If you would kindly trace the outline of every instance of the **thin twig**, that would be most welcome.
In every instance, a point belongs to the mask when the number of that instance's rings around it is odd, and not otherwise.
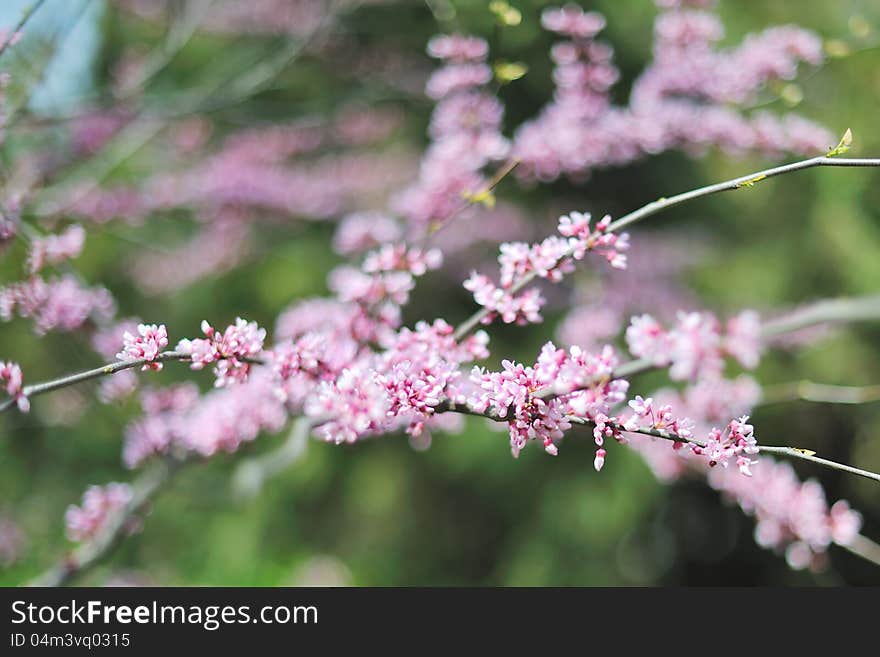
[[[876,542],[862,535],[858,535],[848,544],[840,546],[854,554],[876,565],[880,565],[880,546]]]
[[[880,158],[843,158],[820,156],[760,171],[723,182],[706,186],[670,197],[659,199],[621,217],[609,225],[608,230],[613,233],[644,218],[680,204],[702,197],[726,191],[748,188],[763,180],[788,173],[821,166],[840,167],[880,167]]]
[[[9,32],[7,38],[0,47],[0,57],[2,57],[14,39],[15,34],[21,31],[27,23],[40,8],[44,4],[45,0],[37,0],[34,5],[26,8],[23,12],[18,24]]]
[[[190,361],[190,354],[174,351],[161,352],[153,361],[145,358],[114,362],[92,369],[75,373],[47,381],[29,385],[23,387],[22,394],[28,398],[87,381],[114,374],[122,371],[154,362],[160,363],[177,361],[186,362]],[[15,405],[15,400],[10,398],[0,403],[0,414]],[[261,359],[252,357],[243,359],[247,362],[254,364],[265,364]]]
[[[781,455],[806,461],[836,470],[852,474],[880,482],[880,474],[836,462],[816,456],[812,451],[785,446],[759,446],[759,452]]]
[[[111,363],[92,369],[72,374],[48,381],[25,386],[22,390],[23,396],[32,397],[90,380],[113,374],[125,370],[144,365],[149,362],[162,362],[189,360],[189,355],[174,351],[167,351],[161,353],[152,361],[145,358]],[[15,403],[13,399],[8,399],[0,403],[0,413],[6,411]]]
[[[520,163],[517,159],[511,158],[501,165],[485,187],[467,198],[443,219],[431,225],[425,234],[413,243],[417,245],[425,245],[436,235],[443,230],[449,227],[460,214],[469,208],[481,202],[474,198],[491,193],[509,174],[513,172]]]
[[[875,319],[880,313],[880,295],[866,297],[832,299],[810,305],[786,314],[782,317],[766,321],[762,324],[762,336],[766,339],[773,338],[779,335],[810,326],[828,322],[847,322],[855,320]]]

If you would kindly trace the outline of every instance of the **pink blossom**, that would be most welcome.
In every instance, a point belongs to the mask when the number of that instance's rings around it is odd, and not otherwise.
[[[414,277],[411,273],[404,271],[383,272],[371,275],[351,266],[340,266],[333,270],[328,277],[328,285],[332,291],[336,293],[340,301],[347,302],[354,302],[366,306],[375,306],[385,301],[389,301],[398,306],[402,306],[408,302],[410,293],[415,285]]]
[[[379,381],[375,372],[368,369],[345,369],[335,381],[321,383],[316,392],[306,403],[305,412],[311,417],[321,421],[314,431],[326,441],[338,444],[345,442],[353,442],[364,435],[381,432],[391,408],[391,403],[384,385]]]
[[[611,428],[608,414],[612,406],[624,400],[628,382],[612,377],[617,361],[612,349],[607,347],[597,354],[587,353],[575,346],[566,352],[547,342],[542,349],[535,366],[531,367],[505,360],[502,372],[488,372],[480,368],[474,368],[470,380],[479,387],[467,399],[470,408],[482,414],[491,408],[497,416],[508,421],[512,452],[516,457],[529,440],[540,440],[547,452],[554,455],[559,451],[556,444],[570,426],[569,414],[595,422],[594,435],[597,445],[601,447],[606,437],[619,437],[619,432]]]
[[[406,271],[415,276],[423,276],[427,271],[438,269],[442,264],[442,253],[437,249],[431,249],[424,251],[418,248],[409,248],[404,244],[385,244],[378,250],[367,255],[362,266],[363,271],[367,273],[373,273],[397,271]]]
[[[499,133],[504,113],[504,107],[496,97],[485,91],[469,91],[452,95],[440,101],[432,115],[428,133],[434,140],[453,139],[463,135],[477,141],[482,137],[490,137]]]
[[[567,240],[557,236],[551,236],[538,243],[511,242],[501,244],[498,260],[500,267],[500,286],[494,284],[487,276],[474,273],[464,282],[464,287],[473,293],[476,302],[490,312],[483,319],[483,323],[489,323],[498,315],[506,323],[516,322],[520,324],[542,321],[539,312],[544,301],[539,292],[529,289],[516,293],[516,289],[527,282],[527,276],[537,276],[557,283],[574,270],[573,260],[582,259],[587,252],[595,250],[609,261],[613,267],[622,268],[626,267],[626,257],[620,252],[628,248],[628,238],[626,234],[618,235],[606,232],[612,220],[607,216],[597,224],[595,231],[591,232],[589,227],[590,215],[576,212],[559,218],[559,231]]]
[[[0,289],[0,320],[9,321],[16,312],[19,316],[34,319],[36,334],[41,335],[53,330],[72,331],[83,325],[91,317],[109,319],[115,312],[115,303],[109,292],[105,288],[97,286],[92,288],[84,287],[73,275],[68,275],[48,281],[36,276]]]
[[[85,231],[80,225],[73,225],[60,234],[33,239],[27,265],[30,272],[35,273],[41,269],[47,264],[55,265],[65,260],[77,257],[82,251],[85,241]]]
[[[199,398],[199,389],[194,383],[188,382],[161,388],[145,388],[141,394],[141,405],[146,415],[155,415],[167,411],[183,411],[192,407]]]
[[[710,466],[720,465],[727,467],[729,460],[736,456],[736,463],[741,473],[748,476],[752,475],[750,467],[757,462],[747,457],[759,452],[752,425],[747,424],[748,416],[743,416],[730,422],[724,431],[713,428],[705,445],[694,445],[693,450],[696,454],[705,456],[708,460]]]
[[[567,36],[579,38],[592,38],[605,27],[605,18],[595,12],[585,12],[577,5],[572,3],[560,8],[545,9],[541,16],[541,24],[546,29]]]
[[[113,375],[102,380],[99,385],[97,395],[99,400],[103,403],[107,404],[123,400],[127,398],[137,390],[139,383],[138,378],[136,373],[130,369],[126,369],[118,372]]]
[[[708,473],[708,482],[727,498],[737,503],[744,512],[756,518],[755,540],[762,547],[785,551],[788,562],[794,568],[821,567],[822,557],[831,543],[850,544],[861,528],[861,516],[850,508],[846,501],[838,501],[829,509],[822,487],[815,481],[800,482],[790,464],[777,462],[764,457],[752,477],[743,477],[731,469],[713,468]]]
[[[627,345],[631,354],[636,357],[646,359],[656,366],[661,366],[669,363],[671,346],[668,334],[658,322],[649,315],[645,314],[640,316],[634,316],[625,334]]]
[[[666,404],[655,406],[653,398],[643,398],[638,394],[634,399],[628,402],[628,406],[632,409],[633,415],[623,421],[624,429],[631,432],[638,432],[646,429],[664,431],[682,439],[681,441],[674,443],[673,447],[679,447],[693,438],[694,434],[695,423],[687,417],[679,417],[674,414],[672,405]]]
[[[260,328],[255,322],[248,322],[241,318],[236,318],[235,324],[229,326],[221,333],[217,331],[206,321],[202,320],[201,329],[207,338],[187,339],[182,340],[177,344],[176,350],[189,356],[194,370],[202,369],[207,364],[214,363],[215,386],[219,387],[246,381],[251,368],[251,361],[262,351],[266,333],[265,329]]]
[[[518,169],[519,176],[548,181],[565,174],[580,180],[594,169],[610,165],[619,166],[675,147],[698,153],[712,146],[737,154],[751,150],[778,157],[786,152],[812,154],[827,148],[832,136],[823,128],[792,113],[779,116],[763,112],[746,113],[741,107],[753,103],[761,91],[774,81],[793,79],[800,63],[817,64],[822,59],[821,40],[811,33],[788,25],[748,36],[738,47],[718,48],[724,29],[715,13],[680,8],[685,4],[704,6],[709,3],[667,1],[655,24],[654,58],[634,83],[627,105],[614,105],[610,93],[620,74],[612,61],[613,50],[605,44],[592,40],[605,23],[601,16],[573,5],[544,11],[541,22],[548,29],[569,37],[553,47],[555,94],[536,117],[517,128],[511,153],[523,163]]]
[[[14,400],[20,411],[25,413],[29,411],[30,407],[29,401],[23,390],[23,377],[21,368],[17,363],[0,361],[0,384],[4,385],[5,392]]]
[[[484,60],[488,53],[488,45],[485,40],[467,35],[454,34],[450,35],[438,35],[431,38],[427,44],[427,53],[434,58],[453,61]]]
[[[115,357],[119,350],[119,336],[127,332],[133,334],[138,333],[138,325],[142,323],[141,319],[134,317],[129,317],[110,324],[106,324],[96,328],[91,337],[91,345],[94,350],[103,357],[109,359]]]
[[[724,342],[725,351],[739,361],[742,366],[748,369],[754,369],[759,363],[762,349],[761,338],[761,324],[759,315],[753,311],[745,311],[727,321],[726,334]]]
[[[426,86],[426,94],[435,101],[454,93],[469,90],[486,84],[492,80],[492,71],[488,65],[481,63],[448,64],[431,75]]]
[[[128,484],[116,483],[111,483],[104,486],[90,486],[84,493],[81,506],[70,505],[67,510],[65,516],[68,537],[71,541],[80,542],[88,541],[96,537],[113,518],[117,514],[127,507],[132,498],[132,490]]]
[[[761,348],[760,318],[753,311],[747,311],[728,321],[726,336],[721,334],[720,322],[710,313],[677,313],[677,324],[667,332],[650,314],[633,317],[626,333],[626,340],[631,353],[638,358],[644,358],[659,366],[671,364],[670,377],[675,380],[688,380],[695,381],[702,378],[717,378],[723,370],[723,355],[730,354],[737,358],[744,366],[753,367],[757,365]]]
[[[604,466],[607,452],[604,448],[600,448],[595,452],[594,465],[594,469],[598,472],[600,472]]]
[[[593,251],[606,258],[610,265],[617,269],[625,269],[627,265],[627,257],[623,252],[629,249],[629,235],[625,233],[617,234],[607,232],[611,222],[611,217],[607,214],[596,225],[595,230],[591,231],[590,226],[591,215],[587,213],[574,212],[560,217],[558,227],[560,234],[569,238],[568,246],[571,256],[578,261],[583,258],[586,252]]]
[[[536,323],[543,321],[540,312],[545,300],[535,288],[527,289],[515,296],[498,287],[487,277],[473,272],[470,277],[464,282],[464,287],[473,293],[475,302],[491,312],[481,321],[485,324],[491,323],[496,316],[500,317],[504,323],[515,323],[519,324]]]
[[[481,393],[469,401],[470,405],[478,411],[493,407],[500,418],[507,418],[510,409],[509,428],[511,451],[516,458],[529,440],[537,440],[541,442],[545,450],[552,455],[559,453],[554,441],[561,439],[570,425],[563,412],[563,403],[557,399],[547,401],[533,395],[534,390],[541,387],[534,369],[504,359],[501,372],[487,372],[475,367],[471,379],[481,388]]]
[[[852,509],[846,500],[839,500],[832,505],[829,512],[829,519],[832,541],[837,544],[846,546],[852,544],[855,539],[859,534],[862,524],[862,518],[860,514]]]
[[[117,359],[124,361],[145,359],[147,362],[142,366],[142,371],[152,370],[159,371],[163,368],[163,363],[154,361],[168,344],[167,331],[165,325],[154,325],[139,324],[137,328],[137,336],[127,331],[123,335],[123,349],[116,355]]]
[[[672,365],[670,369],[670,377],[674,380],[694,380],[703,376],[718,375],[723,368],[720,347],[720,329],[717,319],[709,313],[688,313],[680,312],[677,317],[678,321],[676,326],[670,333],[670,358]]]
[[[150,415],[132,421],[126,428],[124,432],[124,443],[122,453],[122,459],[127,468],[132,468],[136,467],[153,455],[168,453],[175,441],[176,417],[169,415]]]
[[[377,247],[381,244],[396,241],[402,236],[402,231],[397,221],[382,213],[370,212],[361,212],[348,215],[340,222],[333,239],[333,249],[341,255],[350,255],[354,253]]]
[[[144,398],[144,405],[151,413],[131,423],[125,432],[124,461],[128,467],[136,467],[153,455],[176,451],[209,457],[219,452],[235,452],[243,443],[253,441],[262,431],[279,432],[289,418],[283,404],[274,393],[275,383],[265,368],[257,368],[247,380],[232,387],[216,389],[196,398],[192,388],[177,388],[160,393],[160,397]]]
[[[442,319],[432,323],[420,322],[412,329],[405,327],[383,339],[383,351],[376,353],[364,352],[350,355],[347,365],[335,371],[326,367],[320,337],[305,334],[293,344],[274,349],[271,359],[275,374],[283,386],[283,398],[289,401],[295,395],[286,382],[311,383],[312,392],[302,400],[305,413],[317,423],[316,433],[326,440],[336,442],[353,442],[367,436],[404,428],[412,435],[419,435],[432,420],[437,406],[447,399],[460,397],[461,364],[488,356],[486,345],[489,338],[481,331],[461,341],[455,340],[453,327]]]

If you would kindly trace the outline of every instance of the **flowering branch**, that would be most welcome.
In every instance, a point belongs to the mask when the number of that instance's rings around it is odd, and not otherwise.
[[[703,187],[652,202],[608,224],[603,233],[608,235],[659,212],[691,200],[716,193],[749,187],[762,180],[787,173],[820,166],[859,167],[880,167],[880,158],[840,158],[825,156],[820,156],[760,171],[723,182]],[[485,306],[457,326],[454,336],[459,340],[480,325],[493,311]],[[530,271],[524,275],[509,288],[508,293],[512,296],[521,291],[533,282],[540,274],[536,271]],[[833,316],[828,319],[837,319],[832,315],[843,310],[835,304],[831,307],[820,309],[820,313],[828,312]],[[785,332],[784,325],[775,325],[770,328],[771,333],[776,331]],[[559,257],[560,262],[573,254],[569,250]],[[839,300],[843,305],[844,315],[839,319],[846,319],[845,311],[849,310],[844,300]],[[880,307],[880,296],[874,300]],[[802,318],[795,316],[795,323]]]
[[[811,451],[787,446],[779,446],[757,445],[758,453],[776,454],[807,461],[833,469],[853,474],[880,482],[880,474],[821,458],[816,456]],[[703,448],[707,447],[706,441],[690,436],[686,436],[662,429],[650,427],[628,427],[620,423],[608,420],[604,422],[605,426],[617,433],[635,433],[663,439],[676,443],[687,443]],[[502,417],[498,412],[492,409],[482,412],[473,409],[466,405],[449,402],[438,412],[451,412],[481,417],[497,422],[509,422],[510,418],[506,416]],[[597,423],[593,420],[577,416],[569,415],[564,418],[572,424],[595,427]]]
[[[758,445],[759,451],[764,453],[781,455],[814,463],[832,469],[853,474],[880,482],[880,474],[825,459],[815,456],[813,451],[785,446],[762,446]]]
[[[143,358],[109,363],[100,367],[80,372],[43,382],[26,386],[22,390],[22,395],[28,398],[87,381],[114,374],[132,368],[145,365],[151,362],[186,361],[190,359],[190,355],[175,351],[166,351],[153,358]],[[0,402],[0,414],[14,405],[14,398]]]
[[[112,552],[125,536],[132,520],[150,504],[171,478],[188,461],[170,458],[158,462],[155,466],[141,474],[133,484],[131,498],[124,507],[108,517],[95,537],[64,558],[58,563],[31,582],[32,586],[62,586],[93,568]]]
[[[814,325],[829,322],[874,320],[880,318],[880,296],[823,300],[779,318],[762,322],[761,331],[763,337],[768,338]],[[192,355],[179,351],[166,351],[159,354],[153,359],[144,358],[113,362],[96,368],[23,387],[22,395],[29,398],[87,381],[110,375],[153,362],[159,363],[178,361],[189,362]],[[650,359],[636,359],[620,365],[614,370],[613,378],[624,378],[647,371],[656,367]],[[15,406],[15,399],[11,398],[0,402],[0,414]],[[256,356],[241,359],[254,364],[264,364],[263,360]],[[552,396],[552,390],[541,395],[547,397]]]

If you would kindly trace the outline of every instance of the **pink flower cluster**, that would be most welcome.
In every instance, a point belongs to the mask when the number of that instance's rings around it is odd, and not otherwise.
[[[418,248],[409,248],[404,244],[385,244],[378,250],[367,255],[361,269],[368,274],[373,274],[383,272],[404,271],[416,276],[422,276],[430,270],[438,269],[442,264],[442,253],[437,249],[431,249],[424,251]]]
[[[800,481],[789,463],[776,463],[771,459],[763,458],[752,478],[736,477],[731,469],[715,468],[708,473],[708,483],[730,500],[736,502],[745,513],[756,518],[755,541],[763,547],[785,552],[786,560],[793,569],[807,568],[820,569],[824,564],[825,553],[831,544],[850,545],[858,535],[862,525],[861,515],[852,509],[846,500],[839,500],[829,507],[822,486],[814,480]]]
[[[339,223],[333,239],[333,248],[340,255],[350,255],[380,246],[381,244],[394,242],[402,238],[402,228],[396,220],[386,214],[375,212],[358,212],[346,216]]]
[[[574,5],[543,11],[543,26],[568,38],[553,47],[555,95],[536,118],[523,124],[514,135],[512,154],[523,163],[518,172],[522,175],[550,181],[564,174],[581,179],[596,167],[625,164],[639,158],[674,148],[701,150],[713,145],[734,153],[755,149],[770,155],[823,152],[832,142],[828,131],[794,114],[779,117],[765,111],[748,115],[737,108],[750,102],[772,81],[793,79],[800,61],[815,65],[822,61],[821,40],[811,33],[794,27],[780,27],[747,37],[740,46],[720,51],[715,47],[724,30],[717,16],[709,11],[686,9],[665,0],[655,26],[654,60],[634,83],[628,106],[615,106],[609,94],[619,77],[609,46],[594,39],[605,23],[601,16]]]
[[[545,29],[571,38],[588,39],[595,37],[606,25],[604,17],[596,12],[585,12],[578,6],[574,4],[569,4],[561,8],[553,8],[545,10],[541,17],[541,24]]]
[[[15,402],[21,412],[28,412],[30,408],[30,403],[23,391],[23,376],[21,368],[17,363],[0,361],[0,384],[3,384],[5,391]]]
[[[41,335],[54,330],[69,332],[81,327],[90,317],[104,319],[112,317],[115,312],[115,303],[108,290],[99,286],[89,288],[82,285],[73,275],[67,274],[60,278],[45,280],[36,276],[0,289],[0,320],[9,321],[16,313],[21,317],[34,319],[36,334]]]
[[[493,78],[492,70],[486,62],[488,47],[485,41],[475,37],[459,35],[442,35],[433,38],[428,45],[429,55],[444,60],[444,65],[432,74],[426,85],[427,95],[438,102],[432,115],[429,131],[432,142],[422,158],[418,181],[398,195],[393,202],[394,210],[407,219],[418,232],[423,232],[425,228],[441,224],[461,210],[464,200],[487,190],[488,182],[481,172],[491,161],[499,161],[508,155],[509,143],[501,133],[503,106],[494,95],[484,88]]]
[[[81,542],[90,540],[100,533],[109,521],[118,513],[125,509],[132,499],[132,491],[129,485],[121,483],[111,483],[105,486],[90,486],[84,493],[81,506],[70,505],[65,514],[65,519],[68,538],[72,541]]]
[[[751,476],[742,476],[742,469],[711,467],[710,452],[727,451],[727,458],[748,458],[748,449],[754,449],[752,430],[743,419],[732,421],[724,433],[708,427],[733,415],[746,413],[759,401],[760,389],[750,377],[742,376],[734,380],[705,379],[687,387],[683,392],[661,391],[656,395],[664,401],[661,408],[643,416],[658,418],[674,407],[697,419],[693,433],[707,431],[719,440],[703,449],[670,449],[668,441],[635,434],[630,435],[628,444],[638,451],[659,478],[670,481],[689,473],[707,477],[709,484],[738,505],[747,514],[756,517],[755,540],[761,546],[783,552],[792,568],[822,568],[827,549],[830,544],[849,545],[861,529],[861,516],[843,499],[829,506],[821,486],[815,481],[800,482],[790,464],[777,462],[765,455],[753,471],[746,465]],[[629,404],[635,410],[652,406],[652,400],[638,398]],[[734,443],[739,443],[743,453],[737,455]],[[636,420],[631,424],[640,425],[644,420]],[[668,423],[668,415],[658,428]]]
[[[168,344],[167,331],[165,325],[156,325],[138,324],[136,336],[127,330],[123,335],[123,349],[116,356],[120,361],[139,360],[144,359],[148,361],[142,366],[142,371],[152,370],[160,371],[164,364],[154,361]]]
[[[464,363],[487,357],[488,336],[480,332],[460,342],[453,337],[453,328],[442,319],[430,324],[421,321],[412,329],[404,328],[387,338],[382,352],[364,352],[354,359],[335,377],[327,377],[319,381],[314,393],[305,400],[305,413],[318,425],[316,433],[326,440],[338,443],[355,441],[364,436],[385,433],[404,427],[410,434],[418,436],[432,420],[435,410],[445,399],[459,396],[460,367]],[[295,373],[296,360],[290,359],[294,366],[284,371],[288,376]],[[300,354],[298,361],[301,369],[304,360]]]
[[[269,372],[262,368],[254,371],[246,380],[232,387],[215,389],[200,397],[193,386],[178,386],[145,394],[141,399],[145,415],[131,423],[125,430],[123,462],[132,469],[154,455],[169,453],[173,450],[191,452],[203,457],[209,457],[221,452],[235,452],[243,443],[252,441],[263,431],[277,433],[288,422],[289,416],[283,404],[275,394],[276,384]]]
[[[623,252],[629,249],[629,233],[616,234],[608,231],[612,218],[606,214],[596,225],[595,230],[591,230],[590,225],[591,217],[589,213],[573,212],[560,217],[558,228],[560,234],[569,238],[568,245],[574,260],[581,260],[587,251],[593,251],[606,258],[612,268],[625,269],[627,265],[627,257]]]
[[[328,219],[354,207],[366,196],[381,194],[400,187],[409,179],[414,161],[409,154],[396,152],[370,152],[354,149],[385,138],[398,123],[396,113],[364,108],[356,111],[348,107],[330,120],[314,117],[290,123],[233,132],[214,152],[199,151],[200,158],[195,160],[190,152],[179,152],[174,159],[187,163],[183,168],[157,173],[136,186],[119,186],[107,189],[96,189],[92,186],[75,189],[62,207],[70,208],[75,214],[102,224],[117,217],[133,223],[141,222],[152,213],[184,207],[209,215],[217,209],[262,210],[297,218]],[[322,155],[316,153],[321,146],[329,148],[341,147],[341,152]],[[172,152],[181,151],[180,145],[173,142],[167,145]],[[371,129],[356,129],[355,123],[371,125]],[[244,217],[252,217],[252,212],[239,212]]]
[[[644,398],[638,394],[634,399],[629,401],[628,405],[634,414],[623,422],[623,426],[626,431],[635,432],[645,428],[663,430],[682,438],[681,442],[674,446],[680,448],[682,444],[693,437],[694,423],[687,418],[679,418],[674,415],[670,404],[665,404],[655,408],[653,398]]]
[[[202,219],[204,226],[189,241],[161,250],[146,250],[136,255],[131,266],[132,279],[136,286],[146,294],[155,295],[174,292],[183,289],[196,282],[229,271],[241,263],[251,251],[251,230],[247,223],[247,215],[242,209],[221,208],[204,211]]]
[[[504,323],[528,324],[542,321],[540,310],[545,300],[537,289],[531,288],[518,292],[519,287],[526,282],[528,276],[537,276],[555,283],[574,270],[574,261],[583,259],[587,251],[595,251],[605,257],[612,267],[623,269],[626,265],[626,257],[622,252],[629,248],[629,236],[625,233],[618,235],[607,231],[612,219],[607,215],[591,230],[589,213],[573,212],[560,218],[558,228],[562,237],[551,236],[538,243],[530,245],[522,242],[501,244],[498,260],[500,267],[500,285],[496,285],[489,277],[475,272],[464,282],[464,287],[473,294],[476,302],[490,312],[480,320],[487,325],[499,316]]]
[[[657,400],[637,398],[629,404],[637,415],[624,421],[624,426],[634,429],[647,427],[667,430],[683,437],[708,436],[714,427],[727,425],[731,417],[738,417],[749,413],[759,401],[761,394],[760,387],[754,379],[745,374],[734,379],[714,378],[700,380],[679,391],[668,389],[659,390],[652,396]],[[667,440],[631,434],[629,443],[643,457],[656,476],[663,481],[671,481],[693,470],[703,473],[709,466],[705,456],[698,456],[690,449],[682,449],[683,443],[671,443]],[[640,409],[645,405],[654,412],[648,413]]]
[[[630,351],[634,356],[648,360],[657,366],[671,365],[670,377],[675,380],[695,380],[701,378],[719,376],[723,369],[723,356],[730,355],[737,359],[744,367],[753,368],[758,364],[761,352],[761,329],[759,316],[754,311],[745,311],[728,321],[726,335],[722,335],[719,322],[711,313],[679,312],[677,324],[668,331],[650,315],[634,316],[626,332],[626,341]]]
[[[719,464],[726,468],[731,458],[736,457],[736,464],[741,473],[748,476],[752,475],[750,467],[758,462],[748,457],[757,454],[759,450],[754,435],[754,429],[752,425],[747,424],[748,416],[743,416],[738,419],[731,420],[724,431],[713,428],[704,446],[694,445],[693,449],[694,453],[705,456],[709,461],[710,468]]]
[[[480,61],[485,60],[488,54],[488,46],[485,40],[471,36],[454,34],[452,35],[437,35],[430,39],[427,45],[427,53],[434,58],[454,62]]]
[[[241,318],[236,318],[235,324],[227,327],[222,333],[217,331],[206,321],[201,322],[201,330],[207,338],[187,339],[181,340],[175,350],[191,357],[191,369],[198,370],[211,363],[216,363],[214,368],[215,386],[219,387],[246,381],[251,368],[251,362],[262,351],[266,333],[265,329],[260,328],[255,322],[248,322]]]
[[[27,265],[30,272],[35,273],[42,269],[46,264],[55,265],[66,260],[77,257],[82,251],[85,241],[85,231],[80,225],[72,225],[60,234],[34,239],[32,243]]]
[[[540,441],[548,453],[555,455],[559,452],[556,443],[571,426],[568,415],[595,422],[594,437],[601,453],[597,452],[597,469],[601,468],[606,454],[602,448],[605,437],[620,436],[608,427],[612,407],[624,400],[629,383],[612,377],[618,362],[612,348],[607,347],[597,354],[590,354],[575,346],[568,350],[558,349],[550,342],[543,347],[535,365],[531,367],[506,360],[502,361],[503,371],[491,372],[478,367],[473,370],[470,380],[479,388],[466,398],[468,408],[482,414],[492,408],[495,416],[508,422],[512,454],[516,456],[531,439]]]

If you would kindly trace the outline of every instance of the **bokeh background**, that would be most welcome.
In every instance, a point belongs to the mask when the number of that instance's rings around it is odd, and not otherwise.
[[[436,436],[428,450],[414,449],[403,435],[338,447],[310,440],[301,458],[254,487],[241,466],[277,449],[286,436],[263,436],[233,455],[223,455],[182,472],[152,506],[143,529],[81,583],[138,583],[168,585],[293,585],[297,584],[418,585],[807,585],[880,584],[880,569],[834,547],[825,572],[791,571],[780,556],[756,546],[752,521],[700,481],[660,484],[636,454],[615,446],[601,475],[592,469],[593,446],[570,438],[557,459],[531,448],[513,461],[505,436],[471,420],[462,435]],[[821,169],[775,179],[747,191],[693,202],[637,226],[632,237],[678,245],[675,284],[702,306],[724,315],[745,307],[766,311],[825,297],[876,293],[880,287],[880,178],[876,170]],[[209,94],[200,114],[211,122],[210,140],[266,122],[330,116],[347,107],[380,107],[400,117],[388,137],[363,149],[396,157],[418,156],[432,106],[420,91],[432,64],[424,50],[430,35],[455,29],[486,36],[496,57],[527,63],[526,77],[502,88],[508,132],[539,109],[551,93],[549,48],[553,38],[538,25],[543,1],[515,0],[524,18],[516,29],[498,31],[484,0],[354,2],[335,16],[331,28],[250,94]],[[129,267],[136,256],[178,240],[193,230],[190,216],[165,212],[137,225],[118,220],[90,231],[86,251],[74,264],[84,278],[108,286],[120,302],[120,313],[166,323],[175,339],[208,317],[219,322],[240,315],[270,327],[280,311],[296,298],[326,294],[325,276],[341,259],[329,248],[335,222],[285,217],[258,224],[247,252],[235,266],[172,293],[146,294],[132,283]],[[121,432],[137,406],[98,404],[92,385],[36,399],[32,413],[0,416],[0,531],[4,545],[0,584],[25,583],[73,547],[64,535],[63,513],[90,484],[131,479],[120,461]],[[151,3],[182,12],[186,3],[47,1],[22,44],[6,55],[1,66],[13,74],[10,102],[20,105],[2,148],[3,169],[34,149],[69,153],[72,121],[81,113],[106,104],[121,62],[168,39],[168,22],[149,17]],[[721,2],[727,44],[773,24],[796,23],[822,35],[829,56],[825,64],[767,92],[760,104],[780,111],[790,107],[837,132],[852,128],[855,156],[880,155],[880,4],[877,0]],[[768,160],[711,152],[698,159],[671,152],[623,168],[597,172],[587,181],[525,187],[505,179],[497,196],[526,208],[537,235],[551,232],[557,210],[580,208],[619,214],[656,198],[769,166]],[[198,31],[138,97],[159,118],[188,112],[187,94],[255,69],[299,37],[289,34]],[[880,471],[880,403],[845,406],[792,402],[761,407],[752,418],[763,441],[809,447],[830,458]],[[756,374],[761,383],[778,384],[806,378],[831,384],[880,384],[880,324],[842,328],[800,350],[768,353]],[[28,322],[19,320],[0,325],[0,356],[18,360],[31,381],[98,364],[85,338],[72,334],[35,337]],[[649,0],[580,2],[607,15],[606,38],[624,75],[614,95],[624,101],[631,82],[649,59],[654,7]],[[433,273],[420,283],[405,317],[463,319],[473,308],[453,276]],[[830,499],[846,498],[864,514],[866,536],[880,536],[880,493],[872,482],[796,464],[801,477],[819,477]],[[492,328],[494,352],[530,361],[565,313],[559,302],[541,326]],[[131,181],[168,165],[160,138],[151,140],[107,174],[108,180]],[[211,375],[169,365],[154,381],[196,380],[207,389]],[[25,251],[13,249],[0,256],[0,282],[17,278]],[[25,3],[0,2],[0,25],[14,25]],[[649,391],[664,383],[661,374],[640,377],[633,390]],[[97,175],[94,160],[83,156],[77,176]],[[472,257],[493,258],[494,245],[481,242]],[[403,160],[402,179],[416,175],[416,159]]]

